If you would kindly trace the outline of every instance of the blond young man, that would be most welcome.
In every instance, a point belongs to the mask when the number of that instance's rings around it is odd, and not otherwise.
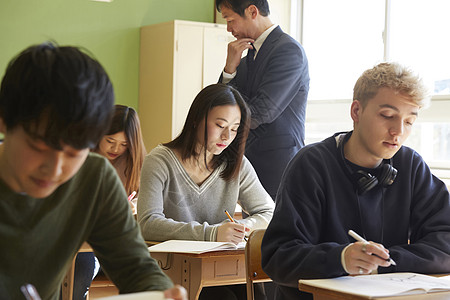
[[[427,105],[429,99],[422,81],[409,70],[395,63],[382,63],[363,73],[356,83],[350,112],[354,125],[354,131],[337,133],[321,142],[307,146],[299,152],[289,165],[283,177],[276,203],[276,208],[262,244],[263,268],[277,284],[276,299],[310,299],[311,295],[298,292],[298,278],[321,278],[372,273],[401,272],[436,273],[450,272],[450,206],[449,193],[444,183],[434,176],[420,155],[412,149],[402,145],[410,134],[421,108]],[[351,229],[363,236],[369,243],[357,242],[347,233]]]

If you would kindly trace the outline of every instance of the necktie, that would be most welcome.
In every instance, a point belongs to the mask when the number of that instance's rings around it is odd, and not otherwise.
[[[255,49],[253,43],[251,43],[252,47],[253,48],[248,49],[246,60],[247,66],[247,73],[246,92],[247,96],[251,97],[250,96],[251,89],[253,78],[254,76],[251,75],[255,72],[253,72],[254,62],[254,58],[256,50]]]
[[[247,63],[249,66],[253,63],[255,54],[256,51],[254,46],[252,42],[251,44],[252,48],[248,49],[247,56]]]

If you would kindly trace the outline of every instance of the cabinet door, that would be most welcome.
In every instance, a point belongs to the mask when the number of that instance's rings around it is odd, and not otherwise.
[[[203,49],[203,27],[197,25],[177,24],[175,30],[175,42],[174,69],[173,103],[172,118],[172,138],[174,138],[180,133],[185,121],[190,106],[195,97],[202,88]]]
[[[203,62],[203,88],[211,84],[218,82],[219,77],[222,72],[225,65],[227,54],[227,48],[229,42],[235,39],[231,34],[226,31],[226,27],[222,25],[214,27],[204,27],[204,46],[203,53],[204,51]]]

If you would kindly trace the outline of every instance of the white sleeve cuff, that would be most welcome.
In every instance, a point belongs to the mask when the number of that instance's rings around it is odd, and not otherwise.
[[[341,255],[341,263],[346,273],[347,272],[349,275],[349,270],[348,272],[345,261],[345,253],[349,246],[353,245],[353,243],[352,243],[348,245],[342,250]]]
[[[223,74],[222,83],[226,84],[232,80],[236,75],[237,72],[235,71],[234,73],[230,74],[224,71],[223,70]]]

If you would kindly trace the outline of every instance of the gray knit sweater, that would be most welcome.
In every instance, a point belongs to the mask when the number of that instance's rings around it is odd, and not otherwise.
[[[137,208],[139,223],[145,240],[158,241],[177,239],[208,241],[216,241],[217,227],[228,220],[224,211],[233,213],[238,202],[242,209],[251,216],[240,221],[252,230],[267,227],[274,211],[274,202],[261,184],[250,162],[244,156],[238,177],[227,182],[220,177],[223,165],[214,170],[208,178],[199,186],[193,182],[172,150],[160,144],[145,157],[141,175],[140,192]]]

